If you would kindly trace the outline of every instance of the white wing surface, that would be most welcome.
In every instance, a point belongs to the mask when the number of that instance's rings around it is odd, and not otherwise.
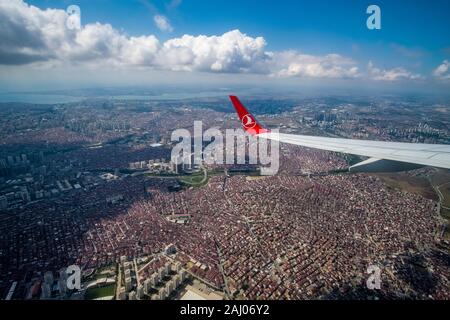
[[[264,129],[246,109],[236,96],[229,96],[246,131],[252,134],[256,134],[260,137],[275,140],[282,142],[307,147],[356,155],[369,157],[375,160],[386,160],[450,169],[450,145],[436,144],[411,143],[348,139],[289,134],[270,132],[270,130]]]

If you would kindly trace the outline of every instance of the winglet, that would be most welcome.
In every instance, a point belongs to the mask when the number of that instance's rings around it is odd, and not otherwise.
[[[244,128],[244,130],[251,134],[257,134],[269,132],[269,130],[263,128],[256,120],[246,109],[240,101],[237,96],[229,95],[231,96],[229,96],[238,115],[242,125]]]

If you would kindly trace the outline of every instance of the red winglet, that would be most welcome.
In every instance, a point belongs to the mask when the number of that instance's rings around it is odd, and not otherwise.
[[[269,130],[263,128],[256,120],[246,109],[236,96],[230,95],[231,102],[232,102],[236,110],[243,127],[248,133],[253,134],[257,134],[269,132]]]

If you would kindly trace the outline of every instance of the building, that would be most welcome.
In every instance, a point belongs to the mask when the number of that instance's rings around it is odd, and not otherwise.
[[[126,292],[124,291],[120,291],[119,296],[119,300],[126,300]]]
[[[149,279],[148,279],[144,281],[144,293],[147,294],[150,292],[152,285],[152,281]]]
[[[63,269],[60,269],[59,273],[58,288],[61,296],[63,296],[66,294],[67,290],[67,271],[65,268],[61,268]]]
[[[160,300],[164,300],[166,297],[166,292],[165,288],[161,288],[159,292],[159,298]]]
[[[168,281],[170,282],[167,282],[165,287],[168,295],[169,295],[173,292],[174,288],[174,284],[173,281]]]
[[[46,273],[45,271],[44,278],[44,282],[47,284],[52,285],[54,281],[53,273],[51,271],[47,271]]]
[[[131,263],[129,262],[124,262],[124,268],[125,270],[130,269],[131,269]]]
[[[178,288],[181,283],[181,279],[180,275],[177,274],[174,278],[174,284],[175,288]]]
[[[180,262],[176,262],[173,266],[173,271],[177,273],[180,273],[181,269],[181,264]]]
[[[158,277],[160,281],[163,279],[166,274],[164,274],[165,269],[164,268],[160,268],[158,271]]]
[[[48,168],[44,165],[42,166],[40,166],[38,170],[39,170],[39,174],[43,175],[45,176],[47,172],[46,168],[47,169]]]
[[[185,270],[181,270],[180,277],[181,275],[181,282],[185,281],[187,278],[187,272]]]
[[[152,287],[156,287],[156,286],[159,281],[158,276],[159,278],[158,274],[154,273],[150,278],[150,283]]]
[[[128,292],[130,292],[132,288],[132,286],[131,277],[126,277],[125,280],[125,290]]]
[[[67,291],[67,284],[66,279],[60,278],[58,282],[58,286],[59,292],[61,296],[65,296],[65,295]]]
[[[35,192],[35,197],[36,199],[40,199],[44,197],[44,193],[43,190],[39,190]]]
[[[22,191],[21,196],[23,200],[23,201],[27,203],[31,201],[31,199],[30,195],[27,190],[23,190],[25,191]]]
[[[137,287],[137,291],[136,295],[137,299],[142,300],[140,299],[144,299],[144,287],[140,285]]]
[[[183,165],[182,164],[178,164],[176,160],[175,162],[171,162],[170,165],[172,172],[177,173],[175,174],[179,174],[181,173],[183,169]]]
[[[43,283],[41,287],[41,299],[47,299],[51,298],[51,284],[47,283]]]
[[[169,274],[171,270],[171,266],[169,262],[167,262],[164,267],[164,272],[167,276]]]
[[[8,205],[8,201],[6,196],[0,196],[0,210],[2,210],[7,209]]]

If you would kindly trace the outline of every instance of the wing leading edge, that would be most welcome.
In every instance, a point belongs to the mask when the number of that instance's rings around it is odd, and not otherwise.
[[[230,96],[231,100],[237,111],[244,128],[248,132],[252,134],[256,134],[260,137],[286,143],[307,147],[368,157],[376,159],[381,159],[422,165],[450,169],[450,145],[395,142],[391,142],[368,140],[361,140],[300,135],[287,134],[271,132],[263,128],[245,108],[236,96]],[[253,127],[248,126],[249,118],[254,122]]]

